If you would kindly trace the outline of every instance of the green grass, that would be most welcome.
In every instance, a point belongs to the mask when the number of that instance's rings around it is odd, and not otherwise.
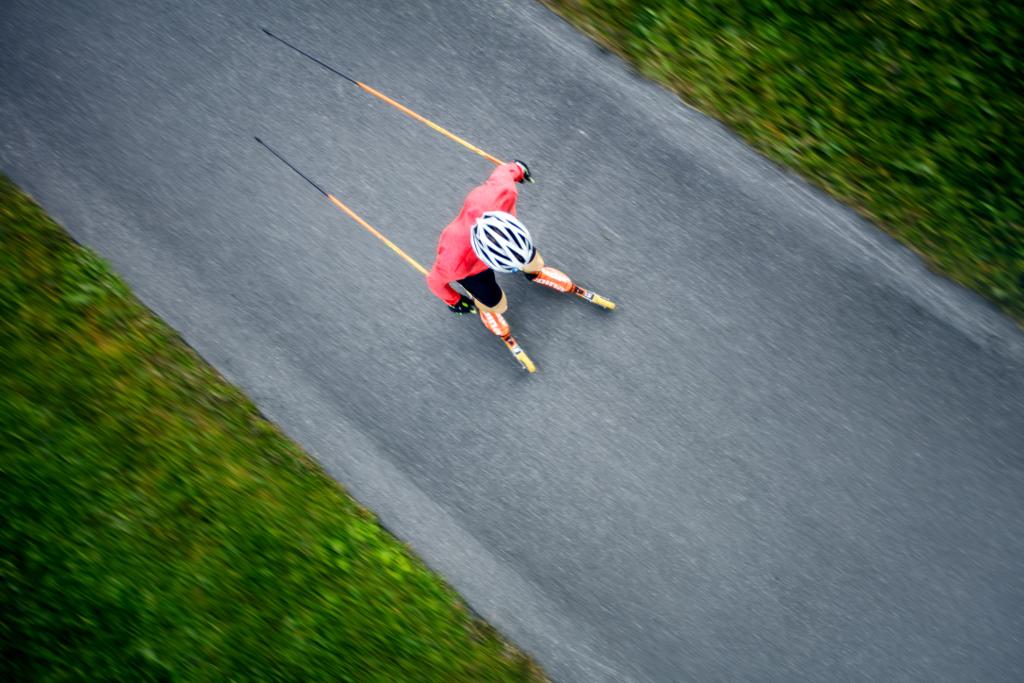
[[[811,2],[807,0],[545,0],[548,4],[634,64],[643,73],[673,88],[687,101],[727,123],[764,154],[795,169],[849,203],[924,256],[932,266],[989,297],[1019,321],[1024,320],[1024,66],[1024,8],[1016,3],[979,0],[869,0],[865,2]]]
[[[0,680],[120,680],[543,681],[536,666],[470,615],[458,597],[348,496],[170,330],[143,307],[99,258],[77,245],[35,205],[0,176]]]

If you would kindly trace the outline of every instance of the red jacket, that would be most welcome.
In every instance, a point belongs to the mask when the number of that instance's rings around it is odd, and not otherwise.
[[[497,210],[506,212],[514,215],[518,191],[516,183],[522,179],[523,171],[519,165],[509,162],[497,167],[486,182],[472,190],[466,197],[459,215],[442,232],[439,239],[436,259],[427,279],[427,284],[433,293],[450,305],[457,303],[460,295],[448,283],[485,271],[489,267],[477,258],[470,244],[470,230],[475,221],[486,211]]]

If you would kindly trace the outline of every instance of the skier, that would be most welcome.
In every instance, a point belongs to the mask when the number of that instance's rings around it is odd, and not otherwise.
[[[452,312],[459,315],[478,312],[485,328],[503,339],[509,335],[509,327],[502,314],[507,310],[507,298],[495,280],[495,271],[512,273],[521,271],[532,282],[566,293],[574,291],[574,284],[564,273],[545,264],[528,231],[515,216],[515,206],[518,194],[516,183],[533,182],[529,169],[524,162],[514,161],[499,165],[486,181],[468,194],[457,218],[443,230],[439,239],[436,260],[426,280],[431,291],[446,303]],[[471,294],[471,298],[457,292],[450,283],[456,281]]]

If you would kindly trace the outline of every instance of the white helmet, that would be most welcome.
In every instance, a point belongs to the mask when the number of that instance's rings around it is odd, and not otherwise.
[[[529,231],[511,214],[500,211],[487,211],[472,226],[470,238],[472,248],[478,258],[494,270],[504,272],[517,272],[532,260],[536,252]]]

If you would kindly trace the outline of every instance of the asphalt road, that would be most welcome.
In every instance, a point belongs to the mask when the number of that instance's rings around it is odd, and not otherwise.
[[[473,607],[536,657],[557,681],[1024,680],[1024,334],[975,296],[927,272],[917,259],[845,208],[753,153],[726,130],[635,75],[540,6],[522,2],[203,2],[4,0],[0,16],[0,168],[38,199],[75,237],[107,257],[147,303],[460,590]],[[521,193],[519,210],[551,263],[620,303],[611,314],[508,277],[511,325],[540,368],[527,377],[476,320],[452,318],[414,271],[252,142],[257,133],[417,258],[430,263],[437,234],[491,165],[263,36],[264,25],[504,158],[525,158],[540,181]]]

